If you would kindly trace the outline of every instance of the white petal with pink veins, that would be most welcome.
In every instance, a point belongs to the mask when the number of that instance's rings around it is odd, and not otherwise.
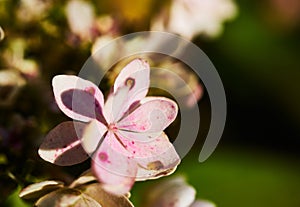
[[[117,151],[111,146],[110,139],[116,139],[112,132],[108,132],[107,136],[105,138],[96,152],[93,157],[92,168],[95,175],[102,184],[103,188],[107,191],[114,194],[119,195],[123,195],[128,192],[129,192],[134,183],[136,174],[137,168],[136,162],[132,158]]]
[[[118,131],[115,136],[120,140],[114,139],[110,139],[110,146],[116,151],[126,156],[131,157],[136,161],[138,168],[138,172],[136,176],[136,180],[141,180],[154,179],[171,174],[175,169],[180,162],[180,159],[175,149],[165,133],[162,132],[161,135],[153,139],[148,140],[148,142],[136,140],[129,139],[125,137]],[[122,144],[119,143],[122,142]]]
[[[168,125],[174,121],[177,115],[178,108],[176,103],[170,99],[162,97],[146,97],[141,101],[141,105],[131,113],[119,122],[117,125],[120,129],[132,131],[137,132],[149,133],[160,132],[164,130]]]
[[[151,179],[156,179],[160,177],[169,175],[173,173],[180,162],[180,158],[172,144],[169,141],[167,136],[163,133],[160,137],[156,138],[153,144],[149,143],[148,150],[149,156],[137,156],[133,157],[138,164],[138,171],[136,177],[136,181],[139,181]],[[143,155],[143,153],[139,154]]]
[[[148,133],[134,132],[132,131],[118,130],[118,134],[119,134],[124,137],[125,137],[131,141],[135,141],[135,140],[140,142],[144,142],[148,143],[149,142],[153,139],[154,139],[160,136],[163,132],[163,131]]]

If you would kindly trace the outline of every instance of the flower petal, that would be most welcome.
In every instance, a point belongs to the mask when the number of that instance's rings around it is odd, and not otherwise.
[[[119,131],[118,129],[118,134],[119,134],[124,137],[132,141],[148,142],[152,139],[156,139],[155,138],[161,135],[162,131],[149,133],[143,133],[139,132],[127,131],[120,129]]]
[[[101,184],[97,183],[92,183],[94,184],[85,185],[81,186],[80,189],[86,195],[87,195],[95,200],[101,205],[104,207],[121,207],[119,206],[126,207],[133,207],[133,205],[126,196],[117,196],[109,193],[103,190]]]
[[[56,191],[54,191],[42,197],[36,202],[34,206],[40,207],[61,206],[65,206],[80,207],[84,206],[95,207],[102,207],[98,202],[89,196],[83,193],[76,189],[64,188],[63,188]]]
[[[136,162],[138,167],[138,171],[135,179],[138,181],[150,179],[155,179],[173,173],[177,166],[180,162],[180,158],[172,144],[169,140],[166,134],[162,132],[159,136],[153,139],[148,139],[148,142],[136,140],[131,139],[122,135],[120,131],[115,134],[119,140],[115,139],[111,140],[110,146],[116,151],[129,157],[133,157]],[[138,136],[138,135],[144,135],[140,133],[134,133]],[[121,141],[122,145],[118,143]]]
[[[151,179],[155,179],[172,174],[176,169],[180,162],[180,158],[172,144],[169,141],[167,136],[163,133],[160,137],[156,138],[155,142],[153,144],[149,143],[149,151],[151,152],[151,156],[146,157],[140,156],[141,157],[136,156],[135,159],[139,168],[136,177],[136,181],[141,181]]]
[[[122,69],[120,73],[116,79],[114,85],[114,93],[115,93],[121,88],[125,86],[129,86],[130,88],[129,92],[128,93],[128,100],[126,104],[127,108],[126,110],[135,102],[137,102],[144,98],[147,94],[150,82],[150,69],[149,64],[144,60],[140,59],[136,59],[132,61]]]
[[[90,169],[89,169],[84,172],[75,180],[69,185],[69,188],[74,188],[82,186],[95,181],[95,182],[97,181],[96,177],[95,177]]]
[[[53,78],[52,82],[54,94],[57,103],[60,109],[68,116],[73,119],[85,122],[89,121],[96,118],[99,120],[103,119],[102,112],[102,107],[104,103],[103,95],[96,85],[89,81],[80,78],[76,76],[68,75],[58,75]]]
[[[128,108],[128,105],[127,105],[129,97],[128,95],[129,91],[129,87],[125,86],[120,88],[119,89],[116,93],[111,93],[108,97],[105,103],[103,110],[103,114],[108,123],[114,123],[122,117]]]
[[[114,148],[113,149],[119,152],[128,156],[132,156],[136,159],[137,158],[143,158],[154,157],[166,151],[169,147],[173,146],[164,132],[160,132],[160,134],[154,138],[152,139],[148,139],[147,141],[143,140],[139,140],[138,137],[140,135],[144,135],[141,133],[127,132],[124,137],[124,131],[118,131],[114,134],[119,140],[115,139],[110,141],[110,145]],[[136,135],[135,136],[133,140],[130,136],[127,136],[132,134]],[[121,140],[122,144],[118,144]]]
[[[151,133],[160,132],[164,130],[168,125],[174,121],[177,115],[178,108],[176,103],[170,99],[162,97],[146,97],[141,101],[141,105],[117,124],[118,128],[121,129],[137,132],[142,132]]]
[[[123,195],[129,192],[134,183],[137,170],[137,166],[135,162],[132,158],[117,151],[110,145],[116,142],[110,142],[116,138],[112,132],[108,132],[106,136],[101,144],[99,148],[96,152],[93,157],[92,168],[95,175],[102,184],[103,187],[106,191],[116,195]]]
[[[48,180],[47,181],[43,181],[38,183],[34,183],[30,185],[23,189],[22,190],[19,194],[19,197],[23,199],[35,199],[40,197],[50,192],[59,188],[62,188],[64,185],[64,183],[60,181]]]
[[[82,138],[82,145],[85,151],[89,154],[93,153],[97,148],[99,144],[101,139],[107,131],[107,127],[103,124],[100,122],[96,120],[93,120],[85,127]]]
[[[80,122],[76,122],[68,121],[69,122],[64,122],[60,124],[50,131],[43,142],[38,151],[40,157],[46,161],[53,163],[57,165],[64,166],[72,165],[80,163],[84,161],[89,157],[84,150],[81,145],[80,139],[82,135],[83,130],[86,125]]]

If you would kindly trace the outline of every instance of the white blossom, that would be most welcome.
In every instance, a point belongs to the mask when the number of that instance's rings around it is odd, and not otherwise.
[[[93,25],[94,27],[95,15],[93,5],[85,1],[79,0],[70,0],[66,6],[66,14],[68,23],[71,30],[74,34],[78,35],[81,39],[86,40],[92,39],[91,38]]]
[[[176,33],[185,37],[191,39],[198,34],[204,34],[210,37],[215,37],[221,34],[223,27],[223,22],[231,19],[236,16],[237,12],[237,8],[235,4],[230,0],[173,0],[168,16],[167,17],[167,12],[161,13],[160,16],[155,19],[152,25],[152,30],[161,30]]]

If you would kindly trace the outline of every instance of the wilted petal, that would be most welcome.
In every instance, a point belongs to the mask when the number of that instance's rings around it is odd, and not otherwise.
[[[61,207],[70,207],[68,206],[77,207],[87,206],[92,207],[102,207],[99,203],[89,196],[84,194],[78,190],[68,188],[64,188],[59,190],[58,190],[44,196],[38,200],[35,204],[35,206],[40,207],[52,207],[56,206]]]
[[[102,107],[104,103],[103,94],[96,85],[89,81],[80,78],[76,76],[66,75],[58,75],[53,78],[52,82],[54,94],[57,103],[60,109],[68,116],[73,119],[81,121],[87,122],[93,119],[97,119],[101,120],[103,119],[102,114]]]
[[[84,130],[84,132],[82,138],[82,145],[85,151],[90,154],[94,152],[97,148],[99,144],[101,139],[107,131],[107,127],[100,122],[96,120],[93,120],[88,124]]]
[[[127,197],[123,196],[117,196],[113,194],[111,194],[105,191],[99,183],[93,183],[95,184],[85,185],[79,188],[85,194],[89,196],[95,200],[104,207],[133,207],[132,203],[129,201]]]
[[[59,181],[55,181],[49,180],[48,181],[44,181],[37,183],[32,184],[23,189],[22,190],[19,194],[19,197],[23,199],[31,199],[38,198],[52,191],[62,187],[64,186],[64,183]]]
[[[117,124],[118,128],[131,131],[138,132],[149,133],[160,132],[164,130],[168,125],[174,121],[177,115],[178,109],[177,104],[173,101],[167,98],[161,97],[147,97],[141,100],[141,105]]]
[[[136,163],[133,158],[126,155],[115,150],[111,145],[115,143],[115,142],[110,141],[116,139],[112,132],[108,132],[108,133],[93,157],[92,168],[95,175],[102,184],[103,188],[108,192],[118,195],[123,195],[128,192],[129,192],[134,183],[137,169]]]
[[[126,110],[135,102],[139,101],[145,97],[148,91],[149,86],[150,82],[150,69],[149,65],[145,60],[139,59],[135,59],[125,66],[117,77],[114,84],[114,92],[115,92],[120,88],[125,86],[129,86],[130,89],[128,93],[128,100],[126,103]]]
[[[53,163],[57,165],[64,166],[72,165],[80,163],[84,161],[89,157],[81,145],[80,139],[82,135],[83,130],[86,125],[82,123],[69,121],[70,122],[64,122],[60,124],[50,131],[43,142],[38,151],[40,157],[49,162]]]
[[[197,200],[195,201],[194,201],[192,205],[189,207],[215,207],[217,206],[213,203],[208,201],[201,200]]]
[[[94,175],[90,169],[84,172],[75,180],[71,183],[69,187],[72,188],[74,188],[91,182],[96,181],[97,181],[96,177]]]

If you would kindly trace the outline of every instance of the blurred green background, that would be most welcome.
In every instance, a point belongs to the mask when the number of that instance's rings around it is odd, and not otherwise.
[[[224,134],[216,151],[204,164],[197,161],[199,153],[209,125],[209,99],[205,92],[198,104],[202,114],[199,139],[191,152],[184,158],[175,175],[181,174],[187,177],[188,182],[196,188],[198,198],[211,200],[221,207],[267,207],[300,207],[300,153],[299,149],[300,145],[300,60],[300,3],[296,0],[274,0],[252,1],[240,0],[235,2],[239,12],[232,21],[224,23],[224,32],[215,39],[199,33],[192,39],[209,57],[217,69],[225,87],[228,106],[228,115]],[[27,72],[19,72],[26,83],[15,97],[15,101],[0,107],[1,139],[1,154],[0,158],[1,170],[0,192],[9,192],[2,201],[4,206],[28,206],[18,199],[17,193],[20,189],[17,184],[24,185],[34,181],[51,178],[62,178],[67,182],[75,176],[79,175],[81,169],[87,167],[88,163],[71,167],[55,167],[39,159],[37,155],[37,149],[43,137],[51,128],[67,118],[55,109],[52,98],[50,81],[55,74],[77,73],[90,53],[91,41],[84,42],[83,37],[69,35],[63,8],[68,1],[54,1],[49,13],[43,19],[31,20],[25,23],[15,17],[20,2],[4,0],[0,3],[0,25],[4,30],[6,37],[0,44],[1,57],[0,68],[20,67],[7,62],[7,48],[11,48],[14,39],[24,38],[27,46],[24,50],[24,60],[33,59],[39,67],[38,75]],[[97,15],[110,14],[115,18],[117,31],[100,31],[96,35],[108,34],[115,36],[150,29],[151,19],[165,6],[169,6],[171,2],[147,1],[140,3],[115,0],[111,1],[91,1],[96,9]],[[132,193],[132,202],[142,205],[143,196],[151,185],[160,180],[135,183]],[[0,94],[4,97],[7,91],[3,89]],[[4,141],[6,136],[11,138],[9,142]]]

